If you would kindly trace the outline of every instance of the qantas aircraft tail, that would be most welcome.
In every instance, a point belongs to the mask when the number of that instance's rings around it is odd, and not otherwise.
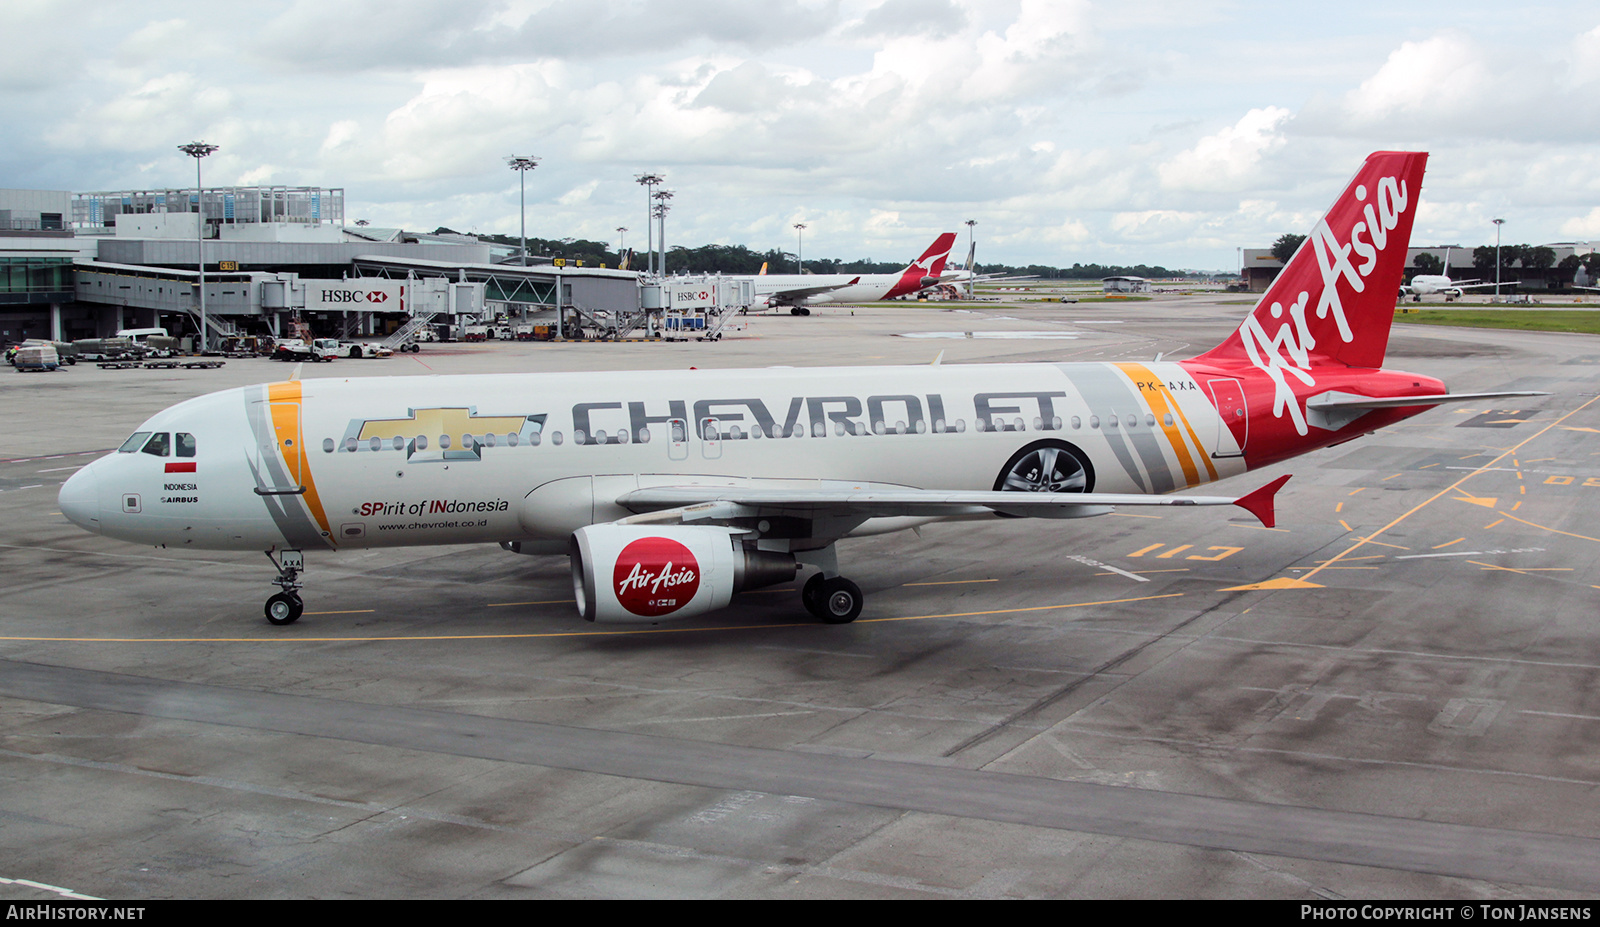
[[[916,292],[937,283],[956,240],[955,232],[946,232],[937,237],[924,253],[901,272],[900,278],[882,298],[889,299]]]
[[[1427,159],[1424,152],[1377,152],[1370,155],[1329,211],[1317,224],[1238,330],[1220,345],[1193,359],[1199,363],[1309,368],[1327,365],[1369,368],[1382,367]]]
[[[920,268],[923,272],[921,276],[940,277],[956,239],[954,231],[941,234],[920,257],[907,268],[908,273]]]

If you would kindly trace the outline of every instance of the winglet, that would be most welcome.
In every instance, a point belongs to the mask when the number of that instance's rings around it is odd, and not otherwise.
[[[1235,500],[1234,504],[1243,508],[1259,519],[1264,527],[1270,528],[1275,527],[1274,497],[1277,492],[1290,479],[1290,475],[1285,475]]]

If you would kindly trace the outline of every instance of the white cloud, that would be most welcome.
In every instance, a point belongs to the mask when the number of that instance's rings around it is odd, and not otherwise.
[[[1204,215],[1197,212],[1183,212],[1171,210],[1148,210],[1144,211],[1115,213],[1111,219],[1110,228],[1129,240],[1166,240],[1191,233],[1204,221]]]
[[[1600,207],[1595,207],[1587,215],[1572,218],[1561,224],[1560,229],[1563,235],[1573,239],[1584,240],[1600,239]]]
[[[1235,189],[1246,186],[1255,174],[1263,156],[1283,146],[1285,140],[1280,128],[1291,118],[1290,110],[1273,106],[1249,111],[1232,126],[1200,139],[1195,146],[1176,155],[1158,168],[1163,187],[1180,190],[1204,190]]]
[[[1388,58],[1384,65],[1345,98],[1347,109],[1356,120],[1369,123],[1385,121],[1395,117],[1416,119],[1429,115],[1453,115],[1482,101],[1492,89],[1493,77],[1488,69],[1483,50],[1461,35],[1438,36],[1419,42],[1403,42]]]
[[[663,170],[676,193],[668,239],[793,248],[792,216],[807,217],[807,254],[907,260],[937,234],[976,218],[985,259],[1010,263],[1134,262],[1231,267],[1237,247],[1263,245],[1285,231],[1304,232],[1370,149],[1412,147],[1433,152],[1416,235],[1474,245],[1493,237],[1485,218],[1505,215],[1520,242],[1574,237],[1600,192],[1600,12],[1558,0],[1534,18],[1428,0],[1408,8],[1406,33],[1360,4],[1282,14],[1226,2],[1197,3],[1180,14],[1149,0],[1098,6],[1081,0],[793,0],[757,5],[725,0],[383,0],[292,0],[240,6],[218,21],[177,0],[108,5],[38,0],[8,6],[9,58],[0,62],[0,97],[9,127],[0,167],[9,185],[85,190],[192,183],[193,165],[174,146],[199,137],[223,146],[205,165],[208,183],[252,180],[345,187],[351,213],[379,224],[508,231],[517,229],[517,183],[501,159],[514,151],[545,158],[527,178],[529,234],[610,238],[619,224],[643,230],[643,193],[631,180],[639,170]]]

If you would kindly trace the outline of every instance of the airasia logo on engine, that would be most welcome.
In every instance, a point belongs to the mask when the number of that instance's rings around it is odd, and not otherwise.
[[[613,581],[617,599],[626,610],[634,614],[647,617],[659,616],[676,611],[694,598],[700,583],[698,562],[690,550],[679,542],[664,537],[648,537],[636,540],[627,545],[618,556],[613,571]]]

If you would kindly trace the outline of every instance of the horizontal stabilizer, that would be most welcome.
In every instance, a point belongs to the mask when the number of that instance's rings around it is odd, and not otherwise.
[[[1290,480],[1290,475],[1285,475],[1233,501],[1234,503],[1257,517],[1264,527],[1270,528],[1275,527],[1275,494]]]
[[[1551,395],[1547,392],[1537,391],[1505,391],[1498,392],[1440,394],[1393,397],[1366,397],[1347,393],[1331,392],[1311,398],[1305,403],[1308,409],[1326,411],[1395,408],[1438,405],[1456,402],[1542,396]]]

